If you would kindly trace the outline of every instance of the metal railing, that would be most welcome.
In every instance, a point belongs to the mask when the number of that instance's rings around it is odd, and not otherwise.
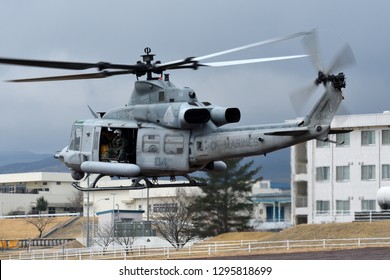
[[[104,250],[100,248],[67,249],[64,247],[61,249],[39,250],[33,250],[29,252],[24,251],[1,253],[0,259],[39,260],[89,260],[102,259],[106,260],[121,259],[162,259],[193,258],[220,255],[265,253],[287,251],[298,249],[314,250],[324,250],[338,248],[350,248],[388,246],[390,247],[390,237],[384,237],[382,238],[359,238],[337,239],[296,240],[272,241],[268,242],[264,241],[248,241],[248,240],[224,242],[204,242],[184,247],[180,249],[164,246],[157,247],[137,246],[132,246],[127,248],[121,247],[111,248]]]
[[[76,213],[67,213],[49,214],[38,214],[20,215],[14,215],[0,216],[0,219],[12,219],[24,218],[28,218],[47,217],[59,217],[76,216],[80,216],[80,213],[78,212]]]
[[[328,210],[329,211],[315,211],[313,218],[313,223],[318,224],[323,223],[346,222],[361,221],[367,222],[371,222],[381,220],[390,220],[390,211],[349,211],[351,210],[344,211],[336,210],[332,211]]]

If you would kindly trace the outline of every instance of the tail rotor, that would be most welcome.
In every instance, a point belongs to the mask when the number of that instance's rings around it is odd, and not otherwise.
[[[314,65],[318,72],[317,78],[307,86],[293,93],[290,97],[291,102],[293,107],[298,114],[301,108],[303,108],[306,103],[321,83],[326,88],[330,83],[335,91],[342,95],[342,91],[346,86],[346,78],[343,72],[332,74],[338,71],[341,71],[355,64],[356,62],[352,49],[349,44],[345,43],[343,47],[334,56],[332,62],[327,69],[323,66],[322,57],[322,53],[320,49],[319,38],[319,31],[316,29],[303,38],[303,44],[305,49],[311,57],[312,64]]]

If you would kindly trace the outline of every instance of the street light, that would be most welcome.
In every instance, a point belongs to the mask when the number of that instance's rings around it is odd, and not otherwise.
[[[98,202],[105,200],[107,201],[111,199],[107,197],[108,198],[103,198],[99,199],[94,202],[93,202],[94,207],[95,206]],[[95,207],[94,208],[93,206],[93,216],[94,218],[96,214]]]
[[[112,239],[115,240],[115,234],[114,230],[115,226],[115,220],[114,222],[115,216],[115,197],[116,193],[110,193],[113,197],[112,215]]]
[[[94,238],[95,230],[95,224],[94,220],[96,212],[95,209],[95,205],[100,201],[106,200],[106,201],[110,199],[108,198],[102,198],[100,199],[99,199],[93,202],[93,220],[92,235]],[[87,237],[87,242],[88,246],[90,246],[90,242],[89,231],[88,231],[87,235],[88,239]],[[89,221],[88,222],[89,224]]]

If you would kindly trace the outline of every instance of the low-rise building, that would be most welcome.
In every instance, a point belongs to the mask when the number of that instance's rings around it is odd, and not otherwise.
[[[2,216],[16,214],[26,214],[35,213],[36,202],[38,198],[43,196],[48,203],[48,213],[55,213],[74,212],[75,210],[72,201],[75,195],[75,189],[70,185],[73,181],[69,173],[34,172],[31,173],[0,174],[0,192],[1,214]]]
[[[252,222],[253,227],[257,230],[274,230],[283,229],[291,226],[291,191],[288,189],[283,189],[273,185],[270,181],[260,181],[253,186],[251,199],[255,204]]]

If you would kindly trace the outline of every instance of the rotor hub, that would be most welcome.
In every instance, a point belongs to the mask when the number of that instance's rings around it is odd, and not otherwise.
[[[346,86],[345,77],[344,73],[341,72],[336,75],[334,75],[328,74],[328,75],[321,71],[319,71],[318,74],[318,76],[314,83],[317,85],[323,84],[325,87],[329,81],[330,82],[334,88],[340,91],[341,92],[343,88],[347,87]]]

